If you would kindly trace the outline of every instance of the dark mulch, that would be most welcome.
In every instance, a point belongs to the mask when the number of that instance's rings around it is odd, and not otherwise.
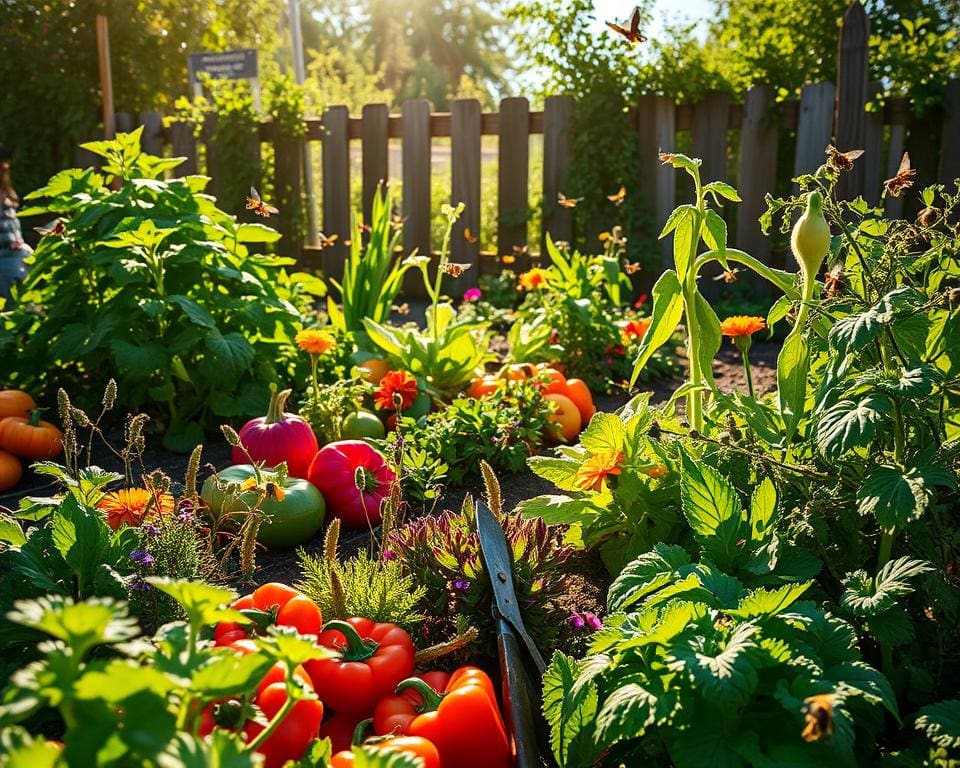
[[[602,607],[608,576],[597,558],[580,558],[570,581],[571,608],[575,610],[596,610]],[[750,352],[755,390],[758,395],[776,389],[776,359],[780,345],[774,342],[756,342]],[[273,581],[295,581],[300,577],[296,554],[292,552],[265,552],[258,553],[258,566],[255,578],[257,584]],[[524,472],[501,478],[504,508],[510,510],[521,500],[553,491],[553,486],[530,472]],[[746,390],[746,382],[739,353],[729,343],[725,343],[714,364],[714,374],[721,391]],[[0,495],[0,507],[16,508],[22,497],[48,495],[55,490],[47,479],[28,470],[17,487]],[[143,465],[148,469],[159,468],[175,480],[183,480],[188,456],[166,453],[158,447],[159,440],[155,438],[156,447],[148,448],[143,458]],[[434,510],[458,509],[467,493],[482,497],[483,487],[477,485],[469,487],[446,488]],[[219,437],[214,437],[204,450],[203,463],[221,468],[230,464],[230,450]],[[664,402],[681,382],[680,378],[659,380],[644,387],[653,393],[652,402]],[[369,539],[369,531],[344,532],[341,538],[341,553],[347,555],[366,545]],[[105,468],[122,471],[122,466],[113,454],[99,446],[94,446],[93,462]],[[625,394],[599,396],[595,402],[600,411],[612,411],[623,405],[630,398]],[[318,552],[322,546],[322,537],[318,536],[303,547],[307,552]]]

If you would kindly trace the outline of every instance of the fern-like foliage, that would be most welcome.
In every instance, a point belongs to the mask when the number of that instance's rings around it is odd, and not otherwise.
[[[377,622],[391,622],[411,631],[426,617],[416,609],[426,592],[425,588],[414,584],[412,576],[403,574],[399,561],[373,558],[363,549],[355,556],[342,562],[334,558],[310,555],[302,551],[298,553],[303,577],[296,587],[318,604],[325,619],[341,619],[361,615]]]

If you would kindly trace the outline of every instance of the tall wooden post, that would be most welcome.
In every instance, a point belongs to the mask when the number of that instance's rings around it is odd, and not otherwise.
[[[100,79],[101,85],[104,138],[108,140],[113,139],[115,135],[114,103],[110,59],[108,21],[104,15],[97,15],[96,22],[97,43]]]

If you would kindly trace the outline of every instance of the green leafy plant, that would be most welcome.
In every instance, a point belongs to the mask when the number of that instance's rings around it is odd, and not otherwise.
[[[40,243],[15,305],[0,316],[0,374],[7,383],[40,392],[56,381],[82,392],[106,380],[107,372],[116,371],[121,408],[131,411],[146,405],[160,420],[166,447],[186,452],[202,440],[204,431],[220,419],[253,415],[265,400],[268,384],[292,373],[292,339],[299,323],[295,278],[282,270],[293,261],[254,253],[244,244],[273,243],[279,234],[261,224],[238,223],[202,192],[207,180],[201,176],[162,180],[163,173],[176,167],[181,159],[155,157],[140,151],[140,130],[108,142],[95,142],[84,146],[105,160],[100,172],[69,170],[56,175],[47,186],[27,196],[32,200],[47,199],[24,212],[57,216],[65,223],[64,236],[46,236]]]
[[[336,553],[339,534],[339,520],[333,520],[325,537],[323,553],[314,556],[302,550],[298,554],[302,576],[297,588],[317,603],[325,620],[362,616],[377,622],[396,623],[411,632],[426,618],[419,608],[426,593],[426,588],[403,570],[402,563],[392,558],[383,556],[382,551],[372,556],[365,548],[346,560],[341,561]]]
[[[327,309],[332,324],[343,331],[354,333],[364,331],[364,317],[380,325],[388,321],[406,272],[416,264],[412,260],[395,258],[403,228],[395,221],[393,193],[390,186],[381,184],[374,195],[369,226],[358,221],[354,222],[349,254],[345,262],[342,283],[331,281],[340,294],[340,306],[328,296]]]
[[[470,323],[460,320],[452,304],[441,300],[443,276],[464,270],[462,266],[450,263],[448,259],[450,239],[453,226],[463,209],[461,204],[455,207],[444,204],[443,213],[446,219],[446,228],[435,276],[432,280],[429,273],[430,259],[429,255],[415,255],[407,258],[407,265],[420,269],[425,289],[430,301],[426,314],[426,328],[422,330],[416,327],[393,328],[365,317],[363,323],[371,342],[384,352],[395,368],[409,371],[421,381],[427,391],[436,398],[454,394],[474,377],[477,369],[493,357],[488,349],[490,335],[485,324]]]
[[[483,651],[492,657],[495,653],[491,608],[492,592],[480,551],[472,497],[468,496],[459,512],[447,511],[438,516],[426,516],[412,521],[392,532],[385,541],[387,557],[395,558],[416,583],[427,588],[421,606],[432,621],[424,627],[431,635],[448,636],[465,622],[476,628],[485,640]],[[518,600],[526,627],[541,648],[552,648],[566,617],[555,602],[563,587],[563,567],[570,549],[562,543],[561,529],[548,527],[542,520],[523,520],[519,515],[501,513],[499,485],[489,465],[482,465],[489,506],[501,523],[514,561],[514,577]]]
[[[447,407],[416,420],[405,417],[399,430],[388,437],[387,447],[400,443],[406,452],[422,451],[446,465],[446,480],[449,485],[457,487],[480,479],[480,460],[486,461],[497,471],[515,473],[523,468],[528,457],[539,448],[549,430],[549,403],[537,387],[526,381],[508,381],[503,388],[484,398],[457,397]]]

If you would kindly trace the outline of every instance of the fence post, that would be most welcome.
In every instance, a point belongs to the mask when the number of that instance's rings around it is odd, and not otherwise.
[[[836,145],[838,150],[844,152],[856,149],[864,149],[866,136],[866,117],[864,108],[867,100],[868,76],[868,53],[869,21],[860,0],[854,0],[844,15],[840,35],[838,63],[836,125]],[[853,169],[840,175],[836,193],[840,199],[852,199],[864,193],[865,172],[864,160],[854,163]]]
[[[302,192],[303,150],[303,138],[284,135],[274,123],[275,133],[273,137],[275,164],[275,202],[280,212],[277,227],[282,236],[279,246],[279,251],[300,261],[303,254],[303,208],[304,204]]]
[[[864,166],[864,187],[863,191],[864,199],[871,205],[878,205],[880,198],[880,190],[883,179],[890,178],[882,175],[885,169],[883,161],[884,136],[882,111],[877,110],[865,113],[864,149],[865,153],[861,161]],[[868,101],[876,98],[882,90],[882,85],[878,80],[868,83]]]
[[[348,126],[349,112],[347,106],[337,105],[328,108],[323,115],[324,138],[322,144],[323,194],[323,231],[327,237],[338,235],[336,242],[323,251],[323,269],[325,277],[341,280],[348,247],[345,243],[351,239],[350,214],[350,182]]]
[[[217,117],[215,113],[208,113],[204,116],[202,134],[205,150],[205,173],[210,179],[207,192],[219,200],[222,196],[223,185],[216,143],[213,138],[216,131]]]
[[[373,199],[380,183],[388,181],[389,110],[387,104],[366,104],[362,109],[361,132],[362,158],[362,201],[363,221],[369,225],[371,221]]]
[[[641,178],[639,186],[647,193],[652,221],[650,236],[654,241],[674,207],[676,195],[676,181],[677,171],[671,166],[662,164],[659,159],[659,151],[673,151],[676,147],[676,128],[675,105],[669,97],[645,94],[639,97],[637,107],[637,126],[640,155]],[[673,264],[671,235],[660,241],[663,268]],[[645,289],[660,276],[656,273],[650,275],[652,281],[642,281]]]
[[[794,168],[794,177],[812,173],[825,162],[825,149],[832,139],[836,93],[836,86],[828,81],[820,83],[804,85],[801,91],[798,118],[797,135]]]
[[[778,142],[778,128],[773,107],[774,90],[771,86],[761,85],[750,88],[745,97],[741,130],[738,172],[738,188],[742,201],[738,206],[737,219],[737,247],[762,261],[769,263],[770,251],[770,241],[761,231],[758,219],[766,208],[764,196],[775,189]]]
[[[492,274],[498,271],[499,255],[512,253],[513,246],[524,247],[528,241],[529,188],[529,102],[523,96],[501,99],[500,108],[498,174],[498,226],[495,258],[488,261]],[[517,263],[517,271],[527,269],[528,257]]]
[[[133,117],[130,113],[122,112],[118,112],[114,114],[114,122],[116,133],[128,133],[132,131],[136,128]]]
[[[404,102],[401,108],[402,152],[402,208],[404,219],[403,237],[404,251],[408,256],[415,248],[420,255],[431,256],[431,143],[430,122],[431,102],[422,99]],[[421,298],[425,295],[419,270],[410,270],[404,280],[404,295]]]
[[[191,126],[185,123],[177,121],[170,126],[170,138],[173,157],[184,157],[186,161],[176,169],[176,173],[183,175],[192,175],[197,173],[197,143]]]
[[[545,235],[549,232],[553,240],[569,241],[572,235],[572,211],[558,204],[558,194],[565,192],[570,167],[569,128],[574,103],[572,96],[549,96],[545,101],[544,109],[543,146],[543,232],[541,238],[541,251],[544,247]]]
[[[944,117],[942,129],[938,178],[940,182],[948,186],[948,192],[952,187],[953,181],[960,177],[960,78],[954,78],[947,85],[944,102]]]
[[[452,204],[464,203],[466,207],[452,230],[451,260],[458,263],[471,264],[471,268],[458,278],[452,278],[447,281],[446,288],[454,297],[465,289],[477,286],[479,266],[479,245],[481,202],[481,103],[475,99],[456,99],[451,103]],[[470,240],[465,237],[469,228]]]
[[[145,152],[157,156],[163,156],[163,118],[160,112],[145,111],[139,113],[139,121],[143,128],[143,133],[141,139],[141,146]],[[259,150],[259,142],[257,146]]]
[[[729,118],[729,97],[724,93],[717,91],[709,91],[702,100],[693,106],[692,121],[692,138],[693,156],[702,160],[701,177],[704,183],[716,180],[724,180],[727,176],[727,137]]]

